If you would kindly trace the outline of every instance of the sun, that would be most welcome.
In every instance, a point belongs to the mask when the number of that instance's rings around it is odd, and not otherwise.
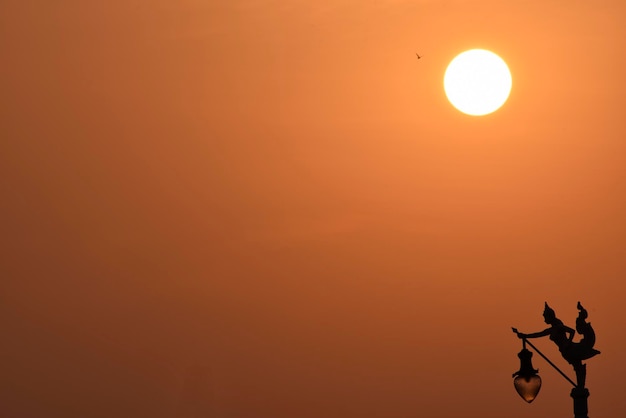
[[[483,49],[473,49],[461,53],[454,58],[447,67],[444,77],[444,89],[448,99],[455,108],[468,115],[479,116],[490,114],[500,108],[508,99],[512,85],[512,78],[508,67],[504,60],[494,53]]]

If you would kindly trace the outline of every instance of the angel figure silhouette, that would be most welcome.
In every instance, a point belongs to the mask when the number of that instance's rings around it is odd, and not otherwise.
[[[514,331],[520,339],[527,339],[538,338],[546,336],[557,345],[562,356],[566,361],[572,365],[576,373],[578,387],[584,387],[586,375],[586,365],[581,362],[601,353],[594,348],[595,342],[595,332],[589,322],[587,322],[588,314],[587,310],[578,302],[577,306],[579,314],[576,320],[576,330],[567,326],[556,316],[555,312],[546,302],[544,308],[543,316],[546,323],[551,326],[542,331],[527,334],[519,332],[514,328]],[[577,342],[572,341],[577,331],[582,336],[581,340]]]

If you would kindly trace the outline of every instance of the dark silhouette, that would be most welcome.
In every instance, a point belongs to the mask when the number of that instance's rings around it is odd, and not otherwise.
[[[422,58],[421,57],[417,52],[416,55],[418,60]]]
[[[577,305],[579,313],[576,323],[576,330],[565,325],[561,320],[557,318],[554,310],[545,303],[543,315],[545,321],[550,327],[535,333],[525,334],[513,329],[519,338],[524,339],[538,338],[548,336],[558,347],[561,354],[565,360],[573,366],[577,379],[577,387],[584,388],[586,375],[586,365],[581,362],[601,353],[593,348],[595,341],[595,333],[590,323],[586,321],[588,314],[579,301]],[[583,338],[578,342],[574,342],[573,339],[577,331]]]

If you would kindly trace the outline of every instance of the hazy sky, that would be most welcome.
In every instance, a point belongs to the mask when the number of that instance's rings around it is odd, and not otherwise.
[[[298,418],[504,418],[572,416],[570,385],[535,354],[544,385],[536,401],[528,406],[514,391],[511,374],[518,370],[521,344],[509,327],[527,332],[543,330],[542,305],[547,300],[565,323],[573,327],[578,299],[588,308],[602,354],[588,361],[589,408],[591,417],[626,417],[623,383],[626,370],[626,307],[626,78],[626,1],[297,0],[0,0],[0,177],[2,232],[0,263],[0,412],[3,417]],[[499,111],[484,117],[465,116],[449,105],[443,90],[443,74],[452,57],[469,48],[490,48],[508,63],[514,80],[509,100]],[[535,344],[573,376],[548,339]]]

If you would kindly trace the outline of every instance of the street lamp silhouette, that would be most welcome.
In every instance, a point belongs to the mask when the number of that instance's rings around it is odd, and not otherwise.
[[[579,301],[577,305],[579,313],[576,323],[576,330],[564,325],[562,321],[556,317],[554,310],[545,303],[543,315],[546,323],[551,326],[543,331],[529,334],[519,332],[516,328],[512,328],[513,332],[522,340],[523,347],[518,356],[520,360],[520,370],[513,374],[515,387],[519,395],[528,403],[533,402],[541,387],[541,378],[537,375],[538,370],[534,369],[531,362],[532,353],[526,348],[527,344],[544,359],[568,381],[574,386],[570,395],[574,401],[574,412],[575,418],[587,418],[588,409],[587,402],[589,391],[585,388],[586,374],[586,365],[581,362],[601,353],[593,348],[595,341],[595,333],[590,323],[586,321],[588,314]],[[562,356],[568,363],[572,365],[576,374],[576,383],[571,379],[531,343],[528,339],[544,337],[548,336],[557,345]],[[579,342],[573,342],[573,338],[576,332],[584,337]]]
[[[523,343],[523,348],[518,354],[520,361],[520,370],[513,374],[514,380],[514,386],[518,393],[526,402],[531,403],[537,395],[541,387],[541,379],[538,375],[538,370],[534,368],[531,361],[532,353],[526,347],[526,341],[524,338]]]

